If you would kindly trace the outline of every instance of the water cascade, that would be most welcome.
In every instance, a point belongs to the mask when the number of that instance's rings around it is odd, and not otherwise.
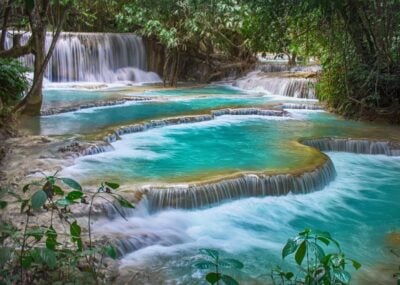
[[[400,156],[400,144],[386,141],[377,141],[362,139],[350,139],[323,138],[319,139],[315,139],[303,140],[302,143],[320,150],[323,151],[346,152],[362,154],[371,154],[376,155],[381,154],[389,156]]]
[[[298,175],[292,174],[265,175],[261,174],[247,174],[241,175],[235,178],[227,179],[211,183],[185,186],[159,187],[154,187],[145,190],[149,205],[149,209],[153,211],[165,208],[183,208],[187,209],[200,208],[206,206],[218,204],[227,200],[247,197],[266,196],[277,196],[286,195],[290,193],[297,194],[304,194],[320,190],[335,178],[336,172],[334,167],[330,159],[327,156],[324,164],[311,171],[307,171]]]
[[[286,103],[282,104],[282,106],[283,109],[306,110],[323,110],[323,108],[321,105],[317,104],[306,104],[298,103],[300,104],[294,103]]]
[[[130,34],[90,33],[62,33],[57,43],[50,61],[48,67],[45,72],[45,77],[52,82],[73,82],[77,81],[98,82],[115,82],[120,81],[143,82],[157,82],[161,80],[155,72],[146,72],[147,67],[146,62],[146,52],[141,37]],[[29,55],[20,59],[26,66],[33,66],[33,56]],[[12,37],[9,33],[6,42],[6,48],[10,48],[12,44]],[[46,39],[46,47],[49,48],[52,38],[51,33],[48,33]],[[21,44],[26,43],[29,37],[29,33],[25,33],[22,37]]]
[[[265,91],[271,94],[299,98],[312,99],[316,99],[314,92],[313,80],[311,79],[299,77],[290,77],[290,74],[286,74],[285,76],[279,76],[272,73],[266,73],[258,71],[255,71],[250,73],[246,76],[235,81],[233,85],[240,88],[248,90],[255,90]]]
[[[179,117],[156,120],[152,120],[148,122],[141,124],[137,124],[125,126],[119,128],[114,131],[114,133],[109,134],[102,139],[106,142],[109,143],[116,141],[121,135],[145,131],[153,128],[165,126],[175,125],[187,123],[191,123],[207,121],[213,120],[216,116],[229,115],[248,115],[271,116],[277,116],[282,117],[288,114],[284,111],[274,110],[270,110],[255,108],[239,108],[235,109],[229,109],[215,110],[211,112],[211,115],[206,115],[183,116]]]

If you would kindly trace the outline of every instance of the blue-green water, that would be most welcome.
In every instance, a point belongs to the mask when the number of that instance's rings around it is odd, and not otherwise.
[[[147,213],[145,202],[138,207],[138,215],[125,220],[101,221],[95,225],[95,231],[113,237],[122,234],[144,240],[145,247],[124,257],[121,261],[121,267],[133,267],[151,276],[152,284],[201,284],[205,273],[195,269],[191,264],[195,261],[197,250],[204,247],[219,249],[225,256],[237,258],[246,265],[240,273],[231,272],[244,284],[268,284],[264,276],[274,265],[282,265],[280,251],[286,239],[305,227],[327,230],[340,241],[346,253],[364,265],[360,275],[370,272],[376,272],[371,275],[380,280],[379,265],[391,259],[385,244],[386,233],[400,228],[400,158],[340,153],[327,153],[332,159],[338,174],[337,178],[321,191],[305,195],[290,195],[283,197],[250,198],[230,202],[207,209],[189,210],[166,210],[152,214]],[[315,154],[295,142],[299,138],[332,136],[345,137],[372,137],[389,138],[398,136],[394,130],[359,122],[348,121],[324,112],[290,110],[291,118],[275,118],[252,116],[221,116],[212,121],[151,129],[147,131],[123,136],[121,140],[113,143],[115,151],[79,158],[74,165],[62,171],[82,181],[111,179],[125,185],[134,183],[189,182],[239,171],[254,171],[303,167],[312,162]],[[286,100],[272,96],[256,96],[227,88],[212,87],[204,88],[148,92],[159,97],[157,102],[131,102],[125,105],[91,109],[41,118],[35,132],[42,134],[67,135],[97,132],[106,128],[144,120],[207,112],[211,109],[258,106]],[[140,284],[147,282],[142,279],[136,282]],[[354,284],[365,285],[361,280]]]
[[[295,112],[289,118],[250,116],[223,116],[211,121],[158,128],[143,132],[124,135],[121,140],[112,144],[115,151],[79,158],[74,166],[66,169],[66,173],[81,179],[99,177],[110,179],[117,179],[122,182],[189,182],[194,179],[206,179],[217,175],[245,171],[254,171],[304,167],[312,163],[316,153],[309,153],[303,146],[293,143],[302,137],[342,136],[364,130],[364,124],[335,119],[336,117],[324,112]]]
[[[157,95],[178,96],[182,96],[205,95],[242,95],[247,93],[242,90],[228,86],[222,85],[213,85],[209,86],[194,88],[186,88],[176,89],[164,90],[148,91],[143,94],[147,95]]]
[[[150,236],[161,236],[161,239],[146,247],[122,258],[122,266],[133,267],[148,273],[163,284],[204,284],[201,280],[207,272],[195,269],[192,265],[199,256],[196,251],[200,248],[218,248],[225,257],[237,258],[244,263],[244,268],[239,272],[230,272],[244,284],[271,284],[265,276],[269,274],[269,270],[277,265],[285,266],[280,257],[280,252],[287,238],[293,236],[303,228],[308,227],[329,231],[341,244],[343,250],[347,255],[361,262],[364,267],[358,272],[352,272],[355,280],[369,271],[375,272],[371,275],[378,280],[392,273],[375,271],[381,262],[387,261],[390,256],[388,249],[385,245],[385,236],[391,231],[400,227],[400,180],[398,175],[400,171],[400,158],[391,158],[383,156],[360,155],[343,153],[328,153],[337,169],[338,175],[336,179],[321,191],[305,195],[243,199],[208,209],[188,211],[184,210],[169,210],[150,215],[143,212],[136,217],[131,217],[126,221],[122,219],[111,222],[99,222],[96,226],[97,231],[110,234],[123,233],[129,236],[141,237],[143,232]],[[359,281],[354,283],[361,285],[366,283]],[[370,284],[379,284],[372,279]],[[143,280],[139,280],[137,284],[142,284]]]
[[[52,89],[44,90],[43,101],[43,105],[48,106],[59,105],[67,103],[79,103],[83,104],[84,103],[91,102],[99,100],[105,100],[119,96],[116,92],[95,91],[79,90],[74,90]]]

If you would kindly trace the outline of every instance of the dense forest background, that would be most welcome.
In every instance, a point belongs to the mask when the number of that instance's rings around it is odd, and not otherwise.
[[[317,86],[317,96],[333,110],[348,117],[371,119],[383,119],[397,124],[400,120],[400,0],[363,0],[305,1],[267,0],[242,1],[236,0],[179,0],[82,1],[66,0],[0,0],[1,35],[0,40],[0,55],[2,71],[11,64],[10,58],[16,58],[24,54],[34,53],[35,57],[33,84],[22,101],[13,99],[22,97],[23,81],[15,85],[14,92],[3,83],[0,92],[2,105],[12,105],[11,113],[38,114],[40,109],[43,72],[60,31],[93,32],[131,32],[143,36],[147,45],[149,69],[158,72],[168,84],[175,85],[178,80],[193,80],[205,82],[221,78],[233,70],[246,71],[254,65],[256,55],[262,53],[285,54],[289,59],[288,64],[306,64],[312,56],[324,67]],[[21,44],[21,35],[15,32],[13,48],[5,49],[6,31],[31,31],[30,38],[25,44]],[[44,46],[45,32],[52,32],[54,40],[48,51]],[[13,85],[13,79],[2,74],[0,79]]]

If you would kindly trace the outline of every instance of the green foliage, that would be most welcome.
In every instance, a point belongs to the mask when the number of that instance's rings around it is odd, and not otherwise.
[[[110,244],[93,247],[90,227],[91,221],[91,213],[94,199],[101,193],[112,198],[123,207],[134,208],[132,204],[114,191],[119,185],[112,182],[105,182],[93,193],[84,193],[80,184],[73,179],[62,177],[57,177],[57,173],[51,176],[47,176],[39,181],[33,181],[22,188],[23,196],[5,188],[0,188],[0,204],[4,210],[9,204],[12,197],[20,206],[20,212],[26,218],[21,228],[10,223],[3,223],[0,227],[0,276],[1,284],[32,284],[44,279],[51,281],[72,282],[84,282],[90,284],[98,284],[103,283],[104,277],[103,271],[104,267],[103,259],[107,256],[113,259],[118,257],[116,249]],[[88,199],[90,202],[87,239],[82,235],[83,229],[74,218],[70,205],[80,203],[87,203]],[[32,217],[41,217],[47,215],[42,218],[44,225],[32,222]],[[62,183],[66,185],[72,190],[67,191],[61,188]],[[69,231],[65,230],[64,224],[68,225]]]
[[[4,105],[3,108],[7,108],[12,106],[18,102],[22,97],[24,93],[27,89],[29,87],[29,83],[27,79],[25,74],[28,70],[20,64],[17,60],[0,58],[0,112],[1,110],[1,105]]]
[[[203,248],[205,249],[200,249],[200,253],[205,257],[194,264],[195,267],[202,270],[210,270],[214,269],[214,271],[208,273],[205,278],[208,283],[213,284],[220,284],[220,281],[227,285],[235,285],[240,284],[234,278],[226,274],[220,272],[221,268],[228,269],[234,269],[239,270],[244,267],[243,263],[235,259],[221,259],[218,251],[211,249]]]
[[[316,231],[309,229],[305,229],[296,236],[289,239],[282,250],[282,259],[294,254],[294,261],[300,268],[300,273],[297,277],[293,272],[285,272],[279,267],[271,271],[271,278],[275,284],[283,284],[330,285],[330,284],[341,285],[349,284],[351,279],[351,275],[346,269],[346,264],[351,264],[354,269],[358,270],[362,265],[356,261],[345,257],[345,254],[341,251],[340,244],[327,232]],[[326,253],[324,248],[333,249],[333,253]]]

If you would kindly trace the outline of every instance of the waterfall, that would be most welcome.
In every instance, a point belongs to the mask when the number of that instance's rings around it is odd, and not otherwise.
[[[159,76],[153,72],[147,72],[146,53],[142,38],[131,34],[91,33],[61,33],[56,45],[45,73],[45,77],[52,82],[73,82],[77,81],[98,82],[115,82],[120,81],[143,82],[156,82],[160,81]],[[28,66],[33,66],[33,55],[28,55],[21,58],[22,63]],[[12,36],[9,32],[6,42],[6,48],[12,47]],[[49,48],[52,40],[52,34],[48,33],[46,37],[46,48]],[[21,40],[21,44],[26,43],[30,35],[29,33],[24,33]]]
[[[299,194],[304,194],[320,190],[335,178],[336,172],[334,167],[330,159],[326,156],[326,160],[323,165],[313,170],[298,175],[292,174],[279,174],[275,175],[261,174],[245,174],[240,176],[215,182],[195,185],[183,186],[161,187],[152,187],[144,191],[149,203],[149,209],[153,211],[165,208],[184,208],[189,209],[202,207],[217,204],[227,200],[247,197],[264,196],[277,196],[286,195],[290,193]]]
[[[306,78],[298,77],[291,77],[291,74],[285,74],[284,76],[270,75],[266,73],[258,71],[255,71],[250,73],[246,76],[237,80],[232,84],[235,86],[247,90],[260,89],[269,93],[273,95],[278,95],[299,98],[312,99],[316,99],[314,92],[314,80]]]
[[[376,155],[381,154],[391,156],[400,156],[400,144],[392,142],[386,141],[378,141],[363,139],[351,139],[347,138],[343,139],[327,138],[322,138],[320,139],[313,139],[303,140],[302,143],[309,146],[313,147],[321,151],[347,152],[363,154],[371,154]]]
[[[308,110],[323,110],[323,108],[321,105],[317,104],[306,104],[288,103],[284,103],[286,104],[282,104],[282,108],[285,109],[291,109]]]
[[[213,120],[215,117],[225,115],[248,115],[271,116],[277,116],[282,117],[288,115],[285,111],[254,108],[239,108],[235,109],[229,109],[213,110],[210,115],[206,114],[202,115],[185,116],[170,118],[156,120],[152,120],[141,124],[136,124],[125,126],[120,127],[110,134],[106,135],[103,139],[105,142],[110,143],[116,141],[121,135],[145,131],[153,128],[166,126],[183,124],[200,122]]]

